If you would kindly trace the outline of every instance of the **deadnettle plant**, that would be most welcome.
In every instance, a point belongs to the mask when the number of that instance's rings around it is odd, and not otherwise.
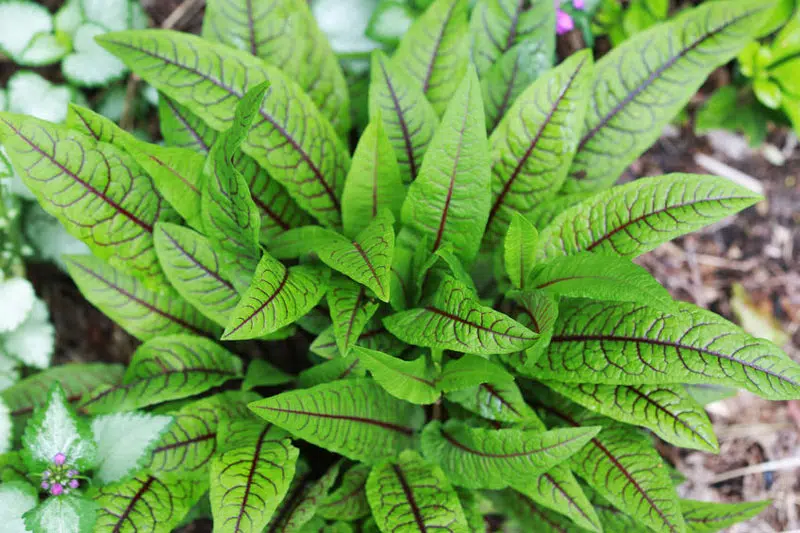
[[[716,504],[680,499],[675,475],[653,445],[654,438],[692,449],[719,451],[711,424],[695,394],[710,387],[736,387],[776,400],[800,397],[800,368],[773,344],[747,334],[711,312],[677,301],[632,259],[675,237],[713,223],[761,200],[758,195],[722,178],[678,173],[612,186],[625,168],[648,148],[714,69],[730,60],[750,39],[768,6],[761,0],[712,1],[630,39],[595,63],[587,50],[554,64],[556,7],[552,1],[479,0],[471,12],[466,0],[435,0],[413,24],[390,57],[378,50],[371,57],[368,94],[359,100],[303,0],[208,0],[202,37],[163,30],[126,31],[101,35],[98,42],[159,91],[163,145],[146,144],[91,111],[73,105],[64,126],[10,113],[0,113],[1,139],[14,165],[39,202],[95,253],[69,259],[69,271],[86,298],[142,342],[126,368],[103,363],[63,365],[35,375],[2,392],[2,424],[18,451],[0,456],[2,512],[33,531],[90,531],[169,531],[187,521],[211,516],[217,532],[485,531],[485,515],[500,516],[509,531],[681,532],[717,530],[757,514],[768,503]]]

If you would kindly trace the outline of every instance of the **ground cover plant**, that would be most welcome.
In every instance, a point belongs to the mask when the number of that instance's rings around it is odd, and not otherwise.
[[[132,30],[103,34],[97,42],[158,91],[164,145],[145,143],[93,111],[73,104],[63,126],[15,113],[0,113],[0,138],[17,172],[42,205],[94,253],[67,259],[68,269],[85,297],[142,342],[126,368],[107,364],[67,364],[33,375],[0,393],[0,447],[12,450],[0,457],[0,515],[10,531],[169,531],[197,518],[212,517],[215,532],[481,531],[715,531],[759,513],[769,502],[719,504],[679,499],[672,471],[653,446],[654,437],[688,448],[718,451],[714,430],[691,388],[700,385],[729,385],[775,400],[800,398],[800,368],[769,341],[753,337],[711,312],[675,300],[632,259],[679,235],[701,228],[758,202],[759,195],[719,177],[675,173],[614,186],[622,171],[653,143],[714,69],[730,60],[749,42],[771,6],[760,0],[711,2],[631,37],[596,63],[586,50],[554,65],[556,6],[549,0],[527,4],[503,0],[436,0],[416,19],[391,55],[372,53],[367,101],[354,100],[340,65],[303,0],[264,1],[254,13],[240,0],[209,0],[202,37],[165,30]],[[281,339],[311,340],[305,369],[294,375],[277,366]],[[245,342],[256,345],[258,357],[240,357]],[[366,128],[351,127],[354,116],[369,116]]]

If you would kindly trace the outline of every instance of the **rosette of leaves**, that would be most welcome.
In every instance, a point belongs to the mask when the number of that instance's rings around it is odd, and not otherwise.
[[[346,79],[304,0],[265,1],[257,17],[243,0],[210,0],[202,37],[158,30],[114,32],[98,40],[159,92],[164,146],[143,143],[96,114],[74,105],[63,127],[16,114],[0,114],[0,133],[15,166],[46,209],[92,249],[94,257],[71,258],[68,268],[85,297],[143,342],[123,375],[94,371],[78,382],[49,371],[19,383],[2,395],[14,432],[56,378],[81,417],[142,411],[175,417],[137,474],[94,493],[96,531],[168,530],[185,518],[211,514],[216,531],[481,531],[484,511],[498,511],[527,531],[712,531],[757,514],[766,503],[710,504],[680,499],[652,438],[710,452],[719,449],[710,422],[686,386],[735,386],[774,400],[800,397],[800,368],[769,341],[752,337],[714,313],[674,300],[632,259],[677,236],[713,223],[759,201],[759,195],[721,178],[697,175],[669,175],[612,186],[624,169],[648,147],[714,69],[730,60],[751,38],[767,10],[762,1],[715,1],[637,35],[595,63],[585,50],[552,67],[555,8],[551,0],[524,4],[501,1],[434,0],[409,28],[392,56],[373,52],[367,103],[351,101]],[[269,364],[284,338],[311,341],[306,368],[296,376]],[[244,361],[232,353],[243,339],[264,347],[260,357]],[[350,128],[351,111],[370,116],[363,133]]]

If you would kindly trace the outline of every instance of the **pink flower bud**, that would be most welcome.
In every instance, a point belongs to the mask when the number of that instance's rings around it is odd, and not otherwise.
[[[53,462],[55,465],[60,466],[64,465],[66,461],[66,456],[62,453],[57,453],[53,458]]]
[[[583,10],[585,7],[585,0],[573,0],[572,3],[573,7],[578,10]]]
[[[558,35],[562,35],[574,29],[574,22],[570,15],[563,11],[559,9],[557,13],[556,26],[556,31]]]
[[[69,482],[69,487],[73,489],[77,489],[79,486],[79,481],[75,479],[74,479]]]
[[[61,495],[64,491],[64,487],[60,484],[58,483],[54,483],[51,488],[50,491],[52,495],[57,496]]]

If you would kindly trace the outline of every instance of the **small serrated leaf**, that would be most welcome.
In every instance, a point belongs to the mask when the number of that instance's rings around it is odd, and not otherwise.
[[[38,490],[28,483],[29,482],[22,480],[9,482],[5,480],[0,485],[0,521],[7,533],[26,533],[30,531],[26,526],[23,519],[23,515],[29,511],[34,509],[38,504]]]
[[[711,423],[702,407],[694,401],[682,385],[603,385],[544,382],[549,388],[590,410],[628,424],[643,426],[648,428],[665,440],[681,447],[697,449],[717,453],[719,448]]]
[[[93,479],[101,484],[115,483],[124,479],[135,472],[147,458],[164,431],[172,421],[172,417],[142,413],[128,412],[130,413],[117,413],[99,416],[92,420],[91,428],[98,451],[98,458]]]
[[[491,179],[489,153],[478,81],[474,69],[470,67],[455,93],[449,98],[449,105],[427,151],[417,178],[410,186],[401,212],[405,228],[420,240],[427,236],[430,251],[434,252],[445,243],[451,243],[457,256],[467,265],[471,264],[478,253],[490,207],[489,183]],[[434,7],[446,3],[461,4],[463,0],[438,0]]]
[[[95,466],[97,457],[97,447],[94,441],[91,429],[86,420],[79,418],[67,401],[64,391],[58,384],[54,384],[49,393],[47,403],[36,412],[28,424],[22,439],[24,460],[29,472],[44,472],[54,463],[55,456],[62,453],[65,458],[65,463],[81,470],[90,470]]]
[[[481,306],[471,291],[465,286],[453,278],[447,278],[440,286],[432,303],[426,307],[397,313],[384,319],[385,327],[399,339],[409,344],[426,347],[478,354],[492,355],[515,352],[525,348],[533,343],[537,335],[509,317],[488,307]]]
[[[390,395],[372,380],[360,378],[319,385],[310,389],[286,392],[251,404],[251,409],[258,415],[290,432],[295,436],[355,460],[374,462],[394,455],[400,450],[411,445],[413,435],[421,417],[421,408],[398,400]]]
[[[122,383],[98,387],[82,396],[80,406],[82,411],[96,414],[134,410],[146,406],[187,397],[204,392],[233,378],[240,377],[242,372],[241,360],[211,340],[187,335],[174,335],[155,338],[138,347],[133,356]]]
[[[468,28],[468,6],[466,0],[434,0],[427,9],[412,25],[402,38],[392,60],[396,67],[405,71],[411,76],[426,95],[435,110],[442,115],[466,71],[469,60],[468,46],[465,38]]]
[[[435,111],[414,79],[406,72],[387,59],[382,51],[375,51],[372,56],[371,77],[369,92],[369,114],[373,121],[381,120],[400,167],[404,182],[408,183],[416,179],[427,149],[438,125],[439,119]]]
[[[217,252],[207,238],[191,229],[169,223],[157,223],[154,234],[154,241],[157,254],[163,270],[175,290],[201,313],[221,326],[225,326],[240,299],[239,293],[226,275],[222,273],[221,261]]]
[[[533,373],[539,378],[574,383],[599,383],[613,385],[696,383],[731,385],[743,388],[769,399],[787,399],[796,397],[800,388],[800,367],[769,341],[754,338],[715,314],[686,303],[676,303],[673,311],[658,311],[642,304],[563,299],[554,333],[544,356],[537,362]]]
[[[364,367],[369,371],[375,381],[393,396],[411,403],[423,405],[432,404],[439,398],[440,394],[436,387],[436,377],[434,369],[429,365],[427,356],[422,356],[412,361],[406,361],[381,352],[360,347],[355,347],[353,351],[354,355],[360,358]]]
[[[440,464],[452,483],[468,488],[502,489],[515,482],[526,483],[534,476],[546,471],[564,461],[583,447],[601,428],[587,427],[543,432],[534,430],[472,428],[457,420],[451,420],[443,424],[438,421],[430,422],[423,431],[421,437],[421,447],[426,457]]]
[[[136,278],[115,269],[97,258],[90,256],[70,256],[66,258],[68,271],[83,295],[92,303],[132,335],[144,341],[160,336],[182,333],[204,335],[208,332],[217,333],[219,328],[199,313],[168,287],[163,287],[158,291],[148,289]]]
[[[231,315],[222,338],[226,340],[235,340],[259,338],[272,333],[292,323],[317,305],[325,293],[329,271],[318,267],[302,265],[288,268],[265,252],[257,267],[252,283]]]
[[[288,490],[295,473],[295,466],[299,452],[287,439],[280,441],[267,441],[268,426],[261,431],[254,444],[228,450],[218,455],[212,460],[210,470],[210,493],[211,505],[214,518],[214,530],[220,533],[224,532],[239,533],[263,531],[276,509]]]
[[[24,515],[27,531],[42,532],[75,533],[89,533],[93,530],[96,520],[97,505],[92,501],[75,495],[64,495],[57,497],[51,497]]]
[[[395,219],[399,218],[405,193],[396,156],[385,130],[380,111],[360,137],[345,183],[342,198],[342,214],[344,234],[353,238],[368,227],[370,221],[385,209],[389,211]]]
[[[373,467],[367,482],[367,494],[371,509],[380,530],[384,533],[399,531],[421,531],[443,530],[453,533],[468,533],[467,521],[458,496],[441,468],[422,459],[416,451],[404,450],[397,459],[384,462]]]
[[[761,196],[725,178],[687,174],[671,174],[663,176],[642,179],[616,187],[612,190],[596,194],[565,210],[541,231],[537,255],[538,260],[570,255],[583,251],[598,252],[627,257],[636,257],[676,237],[699,229],[756,203]]]

